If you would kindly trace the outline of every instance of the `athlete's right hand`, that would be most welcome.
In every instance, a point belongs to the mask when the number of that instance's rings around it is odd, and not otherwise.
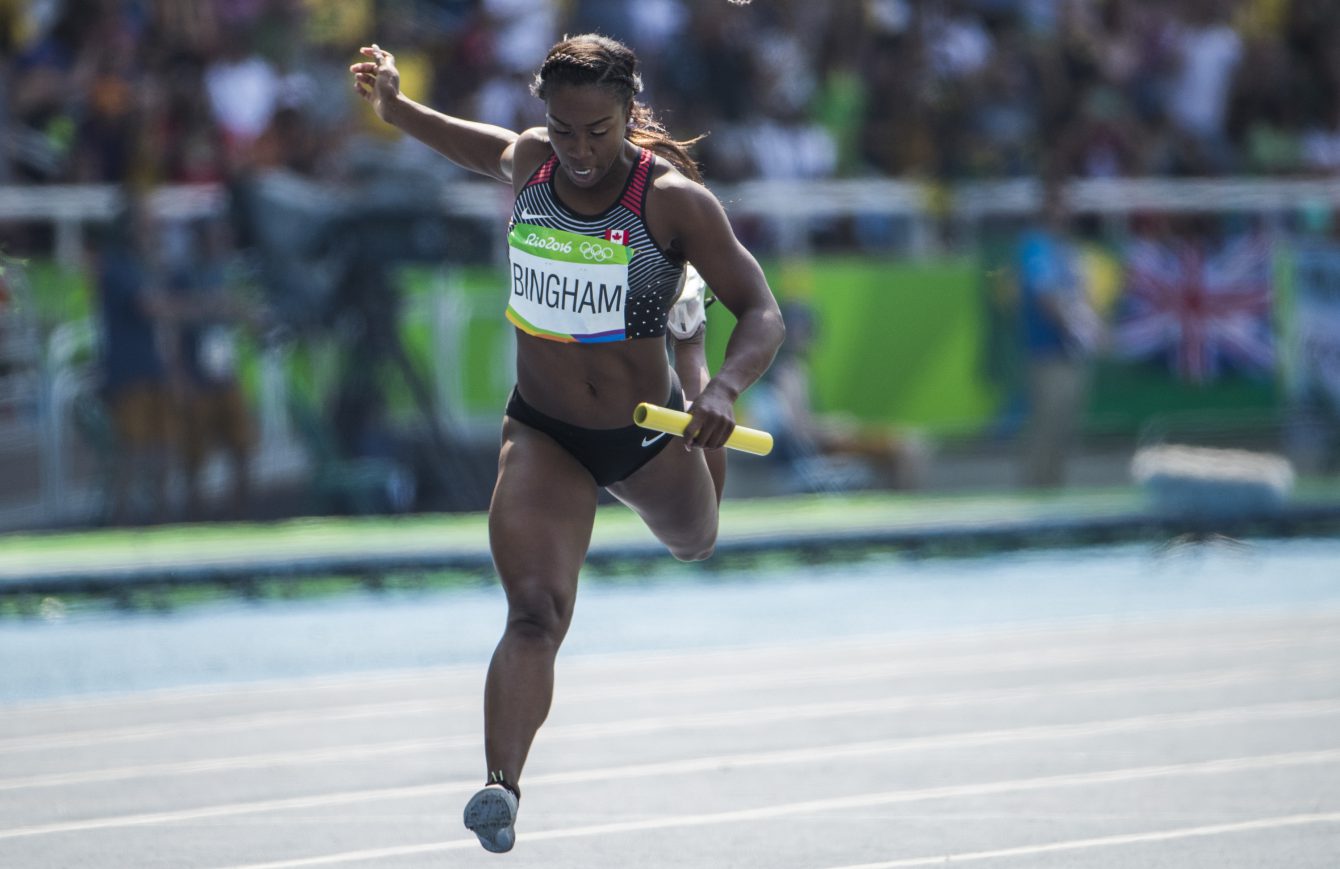
[[[375,44],[360,48],[360,53],[371,60],[352,64],[349,68],[354,77],[354,86],[357,93],[371,104],[379,117],[384,121],[388,121],[389,110],[399,96],[400,77],[394,61],[394,56]]]

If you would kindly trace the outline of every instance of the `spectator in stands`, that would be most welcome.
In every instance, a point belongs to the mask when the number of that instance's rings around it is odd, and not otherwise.
[[[59,13],[49,27],[39,30],[25,43],[21,43],[10,65],[13,83],[8,85],[13,130],[7,129],[20,179],[29,183],[64,180],[75,145],[76,119],[87,76],[86,46],[89,22],[74,9],[67,8]]]
[[[242,325],[257,323],[257,316],[235,294],[235,288],[229,285],[228,256],[231,246],[223,219],[208,219],[191,228],[185,258],[174,265],[169,283],[166,325],[168,355],[173,374],[181,437],[181,451],[188,512],[193,518],[205,515],[200,476],[207,460],[215,451],[222,451],[230,462],[231,518],[245,517],[249,503],[254,427],[238,375],[238,332]]]
[[[782,2],[749,5],[646,0],[631,14],[627,4],[602,0],[472,0],[439,5],[277,0],[195,4],[98,3],[94,12],[71,0],[51,0],[11,24],[7,132],[16,176],[26,180],[128,179],[128,171],[156,179],[216,180],[223,151],[234,169],[248,165],[251,147],[281,108],[295,109],[317,134],[329,140],[332,122],[349,123],[342,99],[311,92],[321,54],[346,44],[349,21],[365,32],[368,15],[404,32],[405,54],[424,57],[440,102],[452,109],[515,125],[532,56],[561,32],[600,26],[635,44],[647,62],[646,83],[677,124],[712,131],[700,150],[708,176],[718,183],[764,176],[775,163],[741,158],[753,137],[770,141],[795,135],[795,111],[823,119],[827,137],[839,145],[838,174],[869,172],[943,179],[1034,173],[1043,147],[1070,142],[1069,170],[1085,174],[1199,174],[1239,169],[1286,173],[1301,161],[1329,173],[1335,163],[1336,22],[1325,4],[1188,0],[1157,4],[1136,0],[1069,0],[1053,3],[965,0],[926,5],[905,0],[835,0],[821,4]],[[1287,69],[1270,70],[1272,81],[1291,81],[1289,90],[1238,75],[1253,41],[1285,39]],[[1246,88],[1276,115],[1264,125],[1227,121],[1237,90]],[[120,31],[133,39],[133,71],[115,63]],[[126,151],[137,137],[148,150],[139,169],[127,168]],[[204,69],[204,95],[187,96],[193,64]],[[655,62],[673,46],[675,63]]]
[[[1036,113],[1033,108],[1033,90],[1024,56],[1021,52],[1001,51],[994,54],[971,90],[975,108],[965,122],[969,147],[965,163],[975,176],[1006,177],[1030,174],[1033,170],[1034,144],[1037,140]]]
[[[0,0],[0,58],[12,57],[14,53],[14,45],[18,27],[18,11],[12,3],[5,0]],[[0,130],[11,131],[14,123],[12,116],[10,102],[10,92],[12,72],[4,63],[0,62],[0,123]],[[13,179],[13,148],[12,135],[7,133],[0,136],[0,184],[10,184]]]
[[[170,61],[163,82],[164,94],[159,104],[151,107],[146,122],[146,142],[144,146],[161,180],[170,183],[218,183],[227,180],[228,170],[222,133],[212,116],[203,79],[204,58],[184,53]]]
[[[1268,34],[1246,43],[1244,58],[1233,92],[1229,116],[1229,132],[1238,149],[1238,169],[1252,175],[1287,175],[1296,173],[1301,168],[1303,158],[1302,135],[1305,101],[1301,99],[1280,99],[1282,93],[1300,93],[1299,69],[1292,61],[1287,44],[1278,35]]]
[[[86,54],[89,61],[89,81],[80,116],[73,171],[75,180],[87,183],[112,183],[131,178],[144,161],[137,159],[137,148],[141,145],[143,108],[148,101],[137,91],[141,86],[142,64],[138,34],[123,16],[108,14],[101,18]]]
[[[267,127],[253,145],[252,164],[259,169],[285,169],[305,176],[316,176],[321,167],[323,152],[323,143],[309,116],[298,107],[286,106],[276,111]]]
[[[172,451],[175,447],[174,420],[168,370],[158,342],[159,321],[167,312],[154,258],[156,231],[142,194],[128,193],[122,213],[102,231],[93,263],[100,318],[100,391],[116,437],[108,497],[108,519],[117,524],[133,521],[162,521],[167,515],[167,480]]]
[[[753,171],[740,141],[741,125],[739,120],[752,112],[754,60],[748,49],[749,30],[739,16],[724,4],[694,4],[692,18],[685,27],[685,36],[677,46],[676,62],[667,66],[665,78],[658,84],[650,81],[649,86],[662,88],[664,115],[678,119],[678,126],[712,131],[701,145],[701,160],[706,176],[720,182],[736,181]]]
[[[474,113],[480,121],[505,127],[521,129],[543,121],[529,92],[535,56],[542,56],[557,36],[559,11],[555,4],[537,4],[530,0],[482,0],[481,7],[491,31],[488,56],[484,61],[490,73],[478,91]]]
[[[1312,110],[1302,137],[1302,152],[1306,169],[1315,174],[1330,175],[1340,174],[1340,46],[1335,41],[1340,38],[1340,22],[1331,21],[1330,38],[1318,50],[1314,65],[1317,70]]]
[[[223,35],[218,55],[207,66],[204,77],[209,103],[215,122],[219,126],[230,165],[244,165],[250,162],[252,146],[265,130],[279,104],[280,94],[280,79],[273,65],[254,50],[249,32],[241,27],[233,27]]]
[[[624,38],[632,35],[636,18],[639,16],[638,4],[630,4],[623,0],[571,0],[566,22],[566,26],[577,32],[598,32],[613,35],[617,38]]]
[[[863,161],[885,176],[927,177],[935,171],[938,150],[933,131],[935,109],[918,73],[922,51],[919,35],[910,28],[882,33],[874,42],[867,67],[869,100],[866,105],[859,139]]]
[[[1065,156],[1065,165],[1069,174],[1090,178],[1112,178],[1138,174],[1146,155],[1144,133],[1140,123],[1120,90],[1106,85],[1097,85],[1087,91],[1075,117],[1067,128],[1059,144],[1060,150]]]
[[[1317,175],[1333,175],[1340,174],[1340,100],[1337,100],[1336,107],[1325,113],[1324,120],[1310,126],[1304,133],[1300,144],[1301,160],[1305,168]]]
[[[813,119],[811,112],[818,85],[808,41],[814,34],[796,33],[798,23],[783,13],[791,7],[783,7],[777,11],[782,18],[775,26],[764,28],[755,36],[754,86],[751,96],[748,130],[744,137],[753,164],[751,174],[762,179],[810,179],[831,177],[837,166],[837,147],[831,132]]]
[[[1019,238],[1016,262],[1022,339],[1027,358],[1028,419],[1022,442],[1022,483],[1029,487],[1055,488],[1065,482],[1067,460],[1073,446],[1087,396],[1088,362],[1101,341],[1101,325],[1090,304],[1077,248],[1071,236],[1070,219],[1059,179],[1052,175],[1044,181],[1039,219]]]
[[[1232,167],[1232,156],[1227,134],[1227,116],[1234,73],[1242,59],[1243,49],[1242,40],[1226,20],[1228,9],[1217,0],[1185,0],[1182,10],[1182,20],[1176,36],[1177,67],[1169,81],[1168,112],[1178,132],[1187,138],[1198,156],[1202,169],[1211,172],[1223,172]]]

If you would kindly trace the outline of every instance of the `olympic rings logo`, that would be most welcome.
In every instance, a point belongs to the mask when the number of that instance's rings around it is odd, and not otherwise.
[[[595,245],[589,242],[583,242],[579,247],[579,251],[586,259],[604,263],[615,256],[615,252],[612,248]]]

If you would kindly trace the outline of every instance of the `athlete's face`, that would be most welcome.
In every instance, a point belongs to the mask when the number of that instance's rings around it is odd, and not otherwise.
[[[556,86],[549,94],[547,100],[547,127],[553,149],[568,180],[578,187],[591,188],[603,181],[623,153],[624,135],[629,116],[629,105],[605,88],[596,86]]]

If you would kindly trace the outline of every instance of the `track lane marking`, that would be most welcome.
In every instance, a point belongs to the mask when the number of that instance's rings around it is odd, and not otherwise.
[[[850,865],[833,869],[907,869],[911,867],[934,866],[1075,850],[1168,841],[1185,838],[1210,836],[1321,823],[1340,823],[1340,812],[1303,814],[1255,819],[1247,821],[1098,837],[982,851]]]
[[[954,633],[906,634],[870,634],[853,637],[816,639],[799,652],[794,644],[766,643],[714,646],[704,649],[580,653],[564,660],[563,666],[582,669],[631,668],[722,659],[734,662],[745,656],[761,659],[797,657],[827,650],[867,654],[907,652],[940,655],[963,646],[1007,640],[1091,643],[1093,638],[1118,644],[1149,641],[1145,634],[1173,634],[1181,636],[1192,630],[1206,645],[1237,645],[1233,637],[1243,634],[1256,638],[1268,631],[1295,638],[1300,631],[1321,631],[1312,640],[1329,641],[1335,634],[1323,630],[1340,616],[1340,608],[1323,606],[1303,612],[1286,607],[1263,608],[1249,616],[1235,609],[1189,614],[1152,614],[1115,624],[1106,616],[1086,616],[985,627]],[[100,708],[216,701],[238,696],[289,695],[301,691],[346,691],[353,688],[393,687],[405,684],[439,684],[447,678],[477,679],[478,665],[456,663],[417,668],[399,668],[355,673],[267,678],[202,685],[153,688],[123,693],[95,693],[0,702],[7,716],[89,711]]]
[[[1058,695],[1091,696],[1138,692],[1196,690],[1292,677],[1294,681],[1340,678],[1340,669],[1322,664],[1281,672],[1281,668],[1249,668],[1190,672],[1171,677],[1126,677],[1108,680],[1088,680],[992,691],[950,692],[942,694],[771,706],[673,716],[655,716],[598,724],[552,725],[544,732],[544,740],[586,739],[649,733],[667,730],[737,727],[780,721],[794,721],[898,711],[904,709],[925,709],[1012,702]],[[151,777],[162,777],[322,763],[330,761],[354,761],[419,752],[472,747],[482,744],[482,734],[475,734],[332,746],[319,748],[31,775],[0,779],[0,791],[101,783]]]
[[[1340,700],[1255,705],[1189,713],[1171,713],[1062,725],[1045,725],[917,738],[863,741],[833,745],[713,756],[528,776],[528,786],[623,780],[640,777],[710,772],[729,767],[741,768],[822,762],[903,752],[988,745],[1063,738],[1074,738],[1166,728],[1263,721],[1340,713]],[[479,788],[478,780],[442,784],[368,789],[327,794],[214,805],[188,809],[38,824],[0,830],[0,840],[101,829],[150,825],[294,809],[302,809],[392,799],[473,792]],[[1340,750],[1322,753],[1340,755]]]
[[[673,816],[592,825],[581,827],[519,833],[519,839],[527,843],[688,827],[744,823],[787,817],[947,798],[988,796],[1025,791],[1109,784],[1180,775],[1211,775],[1340,761],[1340,749],[1330,751],[1224,759],[1195,763],[1155,766],[975,784],[865,794],[781,804],[724,812]],[[289,869],[478,848],[478,841],[473,838],[378,849],[367,849],[311,857],[231,866],[227,869]],[[1288,816],[1292,818],[1340,819],[1340,812],[1335,814]],[[947,862],[944,856],[915,859]],[[935,865],[925,862],[908,864],[878,864],[874,865]]]
[[[756,672],[689,676],[676,681],[638,679],[629,683],[602,684],[597,688],[569,690],[564,696],[565,703],[639,696],[666,696],[742,690],[768,685],[837,684],[903,675],[922,676],[1044,671],[1112,660],[1114,649],[1093,646],[1080,649],[1065,647],[1019,653],[985,653],[960,656],[928,662],[919,659],[890,661],[854,667],[848,664],[786,669],[761,674]],[[451,700],[443,699],[364,703],[183,720],[30,736],[0,738],[0,754],[62,749],[232,731],[343,720],[364,720],[398,714],[422,714],[478,708],[479,700],[473,696],[468,699]],[[1177,641],[1161,645],[1147,645],[1133,651],[1118,646],[1122,663],[1158,660],[1180,654],[1208,652],[1200,641]],[[1312,643],[1293,636],[1243,642],[1224,652],[1239,654]]]

